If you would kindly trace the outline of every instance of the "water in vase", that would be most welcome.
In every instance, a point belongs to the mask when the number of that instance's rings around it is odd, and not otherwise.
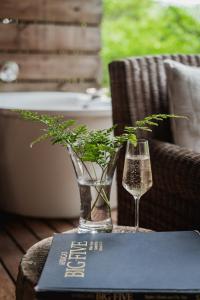
[[[86,232],[112,232],[112,225],[110,203],[110,195],[112,180],[100,180],[102,181],[89,179],[88,180],[82,179],[84,180],[78,180],[79,187],[81,198],[81,207],[79,225],[79,233]]]

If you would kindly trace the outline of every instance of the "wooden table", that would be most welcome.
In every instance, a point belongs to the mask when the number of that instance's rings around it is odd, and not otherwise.
[[[18,275],[16,289],[16,300],[32,300],[36,299],[34,289],[34,287],[37,283],[47,257],[50,246],[52,241],[52,236],[37,243],[30,248],[24,256],[21,262]],[[120,226],[114,226],[113,232],[117,232],[121,233],[130,232],[130,233],[135,231],[134,227]],[[76,229],[66,231],[70,233],[76,232]],[[145,232],[151,231],[146,229],[140,229],[140,231]]]

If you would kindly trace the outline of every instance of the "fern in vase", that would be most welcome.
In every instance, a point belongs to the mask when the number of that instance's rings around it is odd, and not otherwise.
[[[138,131],[152,131],[152,126],[158,126],[160,121],[170,118],[180,118],[181,116],[166,114],[154,114],[146,117],[142,120],[136,121],[134,125],[130,127],[126,126],[123,133],[119,136],[114,136],[113,131],[116,126],[106,129],[90,130],[84,125],[79,125],[73,120],[65,120],[63,116],[55,116],[40,114],[29,111],[17,110],[23,119],[41,123],[43,126],[42,131],[44,133],[31,143],[31,147],[36,143],[49,139],[53,145],[58,144],[67,148],[70,154],[79,186],[81,202],[81,207],[79,225],[79,232],[112,232],[112,224],[110,204],[110,194],[113,177],[119,152],[122,146],[128,141],[137,146]]]

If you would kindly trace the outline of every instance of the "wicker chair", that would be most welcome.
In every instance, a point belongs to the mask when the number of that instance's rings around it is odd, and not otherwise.
[[[186,149],[173,144],[169,121],[164,121],[160,126],[154,129],[150,139],[150,151],[154,184],[151,190],[142,197],[140,205],[140,226],[157,230],[177,230],[200,229],[200,154],[192,152]],[[113,122],[119,126],[115,129],[117,135],[121,133],[125,125],[131,125],[137,120],[141,119],[150,114],[155,113],[168,113],[168,103],[166,77],[163,62],[164,59],[169,58],[193,66],[200,66],[200,55],[167,55],[161,56],[135,57],[117,61],[113,61],[109,66],[111,90],[113,109]],[[124,160],[124,151],[122,151],[117,170],[118,194],[118,224],[130,226],[134,224],[134,201],[127,191],[124,190],[121,184]]]

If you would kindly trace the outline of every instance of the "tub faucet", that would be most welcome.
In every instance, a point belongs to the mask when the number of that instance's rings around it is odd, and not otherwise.
[[[108,89],[106,88],[102,88],[98,89],[94,88],[88,88],[86,91],[87,94],[91,96],[91,100],[92,99],[100,98],[107,95],[108,91]]]
[[[13,61],[6,61],[1,64],[0,65],[0,80],[2,80],[4,82],[11,82],[16,80],[18,76],[19,72],[19,67],[17,63]]]
[[[98,89],[94,88],[88,88],[86,91],[86,95],[87,93],[90,97],[90,98],[83,106],[84,109],[87,109],[92,102],[97,99],[98,99],[102,102],[103,101],[110,102],[110,98],[107,96],[108,92],[108,89],[106,88],[102,88]]]

